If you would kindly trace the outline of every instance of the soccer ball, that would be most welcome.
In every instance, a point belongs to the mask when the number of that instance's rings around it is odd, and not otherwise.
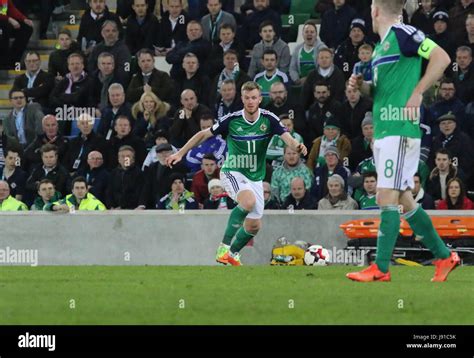
[[[305,251],[304,261],[306,265],[319,266],[327,266],[331,262],[331,258],[330,253],[327,249],[324,248],[320,245],[312,245]]]

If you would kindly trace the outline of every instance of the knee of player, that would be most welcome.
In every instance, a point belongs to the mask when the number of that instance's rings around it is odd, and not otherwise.
[[[253,197],[248,196],[239,201],[239,205],[246,210],[250,212],[251,211],[253,210],[256,204],[256,199]]]
[[[252,234],[255,234],[261,229],[262,225],[261,221],[259,220],[253,220],[251,221],[246,223],[245,227],[246,231]]]

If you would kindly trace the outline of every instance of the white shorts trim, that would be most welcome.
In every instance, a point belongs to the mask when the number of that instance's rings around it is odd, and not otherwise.
[[[414,187],[413,177],[418,169],[420,157],[421,139],[412,138],[397,136],[390,136],[374,141],[374,158],[376,170],[378,178],[377,183],[377,187],[405,191]]]
[[[253,209],[247,216],[247,218],[252,219],[259,219],[263,217],[264,206],[263,181],[252,181],[239,172],[235,171],[226,171],[228,172],[220,171],[220,179],[226,191],[233,200],[237,202],[237,198],[238,194],[242,191],[247,190],[251,191],[255,195],[256,203]]]

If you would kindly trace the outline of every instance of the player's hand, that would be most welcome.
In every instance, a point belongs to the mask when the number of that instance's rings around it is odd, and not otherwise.
[[[180,162],[182,158],[182,156],[177,153],[173,154],[166,159],[166,165],[171,168],[176,164]]]
[[[420,93],[414,92],[408,101],[405,107],[404,111],[405,111],[404,115],[409,119],[412,121],[419,121],[421,116],[420,112],[420,108],[423,100],[423,95]]]
[[[363,75],[361,74],[357,74],[359,75],[352,74],[349,80],[348,86],[353,89],[360,90],[363,84]]]
[[[15,29],[19,29],[20,27],[20,23],[16,20],[10,17],[9,16],[8,21],[12,26]]]
[[[31,27],[35,26],[34,25],[32,20],[30,19],[25,19],[24,22],[25,24]]]
[[[304,155],[302,156],[306,156],[307,154],[307,149],[305,145],[301,143],[296,147],[297,152],[301,153],[302,154]]]

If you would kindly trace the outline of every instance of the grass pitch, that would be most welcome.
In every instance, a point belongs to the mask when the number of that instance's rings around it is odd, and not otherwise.
[[[75,267],[0,267],[0,324],[26,324],[30,325],[61,324],[69,325],[82,324],[224,324],[417,324],[474,324],[474,267],[460,267],[453,272],[446,283],[430,283],[435,267],[391,267],[392,282],[363,284],[349,281],[344,274],[359,268],[347,266],[313,267],[277,267],[263,266],[225,267],[124,267],[79,266]]]

